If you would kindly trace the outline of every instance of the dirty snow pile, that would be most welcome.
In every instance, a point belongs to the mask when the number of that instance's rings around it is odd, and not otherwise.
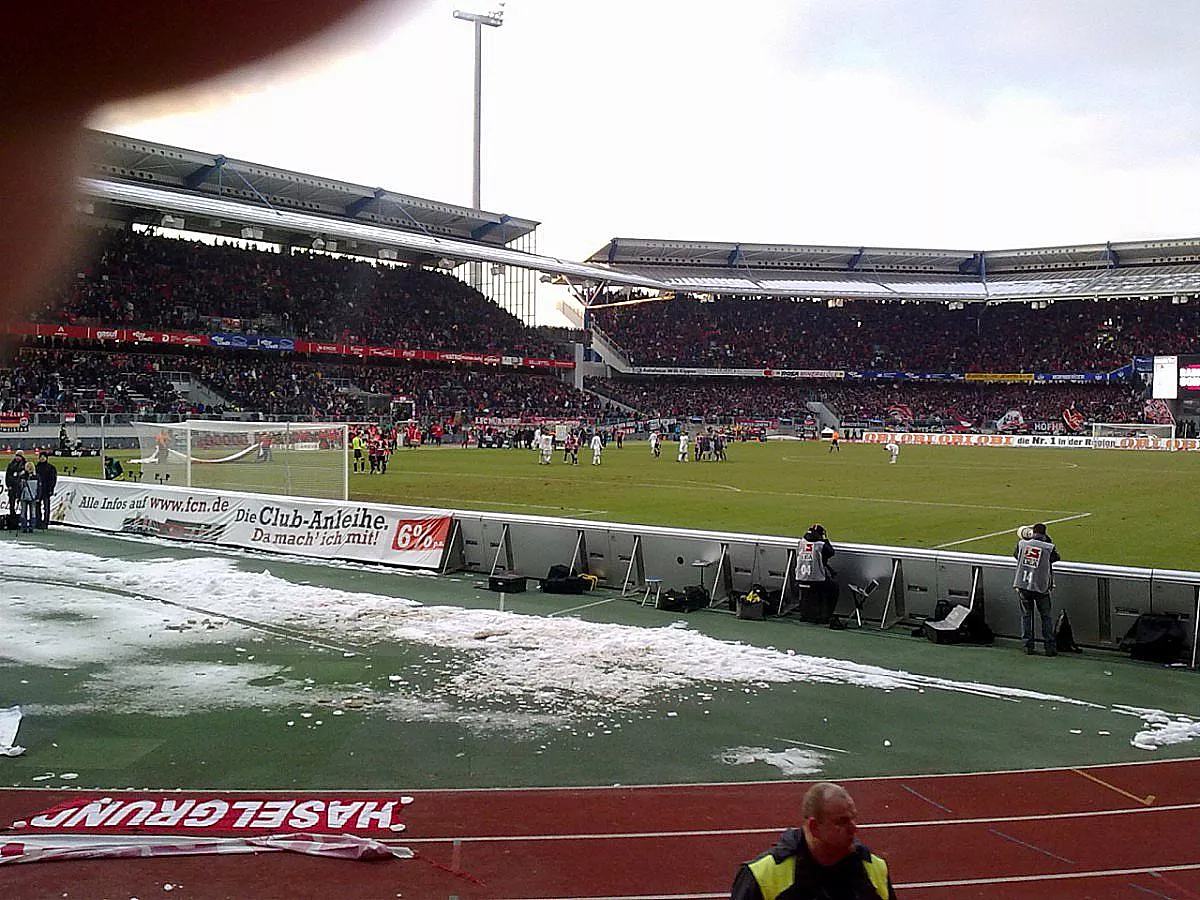
[[[461,719],[485,704],[531,723],[583,719],[643,708],[671,691],[726,684],[750,693],[781,683],[843,684],[884,691],[908,690],[957,692],[997,701],[1032,701],[1105,709],[1087,701],[1001,685],[952,680],[715,639],[692,630],[684,623],[654,628],[588,622],[577,618],[522,615],[490,610],[424,605],[411,600],[293,582],[265,572],[242,572],[235,556],[122,560],[13,542],[0,562],[0,659],[67,669],[92,661],[109,664],[109,673],[96,675],[89,687],[97,696],[116,695],[123,683],[160,713],[185,712],[199,704],[259,704],[263,701],[246,684],[275,682],[273,699],[295,700],[312,686],[283,684],[273,666],[255,670],[255,644],[268,635],[293,637],[352,657],[383,643],[406,643],[429,649],[413,663],[437,686],[434,696],[407,697],[409,717]],[[1187,716],[1150,709],[1114,707],[1111,712],[1138,717],[1145,724],[1131,743],[1145,749],[1200,738],[1200,724]],[[235,645],[226,659],[195,664],[180,676],[147,659],[145,650],[218,640]],[[802,751],[786,750],[784,763],[802,768],[808,761]],[[74,640],[63,621],[83,624]],[[397,573],[392,583],[402,587],[406,577]],[[753,748],[734,748],[730,753],[758,752]],[[408,672],[391,680],[407,684]],[[45,617],[50,606],[61,615]]]

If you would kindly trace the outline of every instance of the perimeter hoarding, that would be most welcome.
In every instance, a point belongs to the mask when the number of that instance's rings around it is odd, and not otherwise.
[[[451,513],[440,510],[183,488],[60,477],[51,514],[52,521],[109,532],[142,535],[323,558],[334,558],[435,570],[441,568],[451,524]]]
[[[1176,452],[1181,451],[1200,452],[1200,439],[1160,438],[1143,436],[1101,437],[1070,435],[945,433],[890,432],[868,431],[863,433],[861,440],[866,443],[885,444],[891,441],[903,445],[970,446],[1038,448],[1142,450]]]

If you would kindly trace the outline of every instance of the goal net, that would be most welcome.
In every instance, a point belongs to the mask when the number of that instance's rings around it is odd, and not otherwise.
[[[1169,440],[1175,437],[1175,424],[1141,423],[1094,423],[1092,427],[1092,438],[1152,438],[1162,440]]]
[[[179,423],[133,422],[139,442],[139,458],[130,461],[142,467],[142,481],[195,487],[331,499],[348,499],[348,426],[344,423],[215,421],[191,420]]]

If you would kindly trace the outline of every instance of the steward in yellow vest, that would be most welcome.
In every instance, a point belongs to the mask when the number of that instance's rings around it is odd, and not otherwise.
[[[885,861],[856,840],[856,811],[851,796],[837,784],[822,782],[812,787],[805,796],[802,807],[803,828],[785,830],[774,848],[739,867],[731,893],[731,900],[896,900]]]

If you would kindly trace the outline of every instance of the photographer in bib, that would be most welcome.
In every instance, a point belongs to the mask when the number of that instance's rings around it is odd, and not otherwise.
[[[1017,561],[1013,585],[1019,595],[1022,613],[1022,643],[1027,656],[1036,653],[1033,616],[1035,607],[1040,617],[1042,636],[1046,656],[1053,656],[1057,654],[1054,631],[1050,613],[1053,584],[1053,564],[1061,559],[1047,533],[1045,524],[1039,523],[1032,526],[1022,526],[1018,531],[1019,540],[1013,554]]]

